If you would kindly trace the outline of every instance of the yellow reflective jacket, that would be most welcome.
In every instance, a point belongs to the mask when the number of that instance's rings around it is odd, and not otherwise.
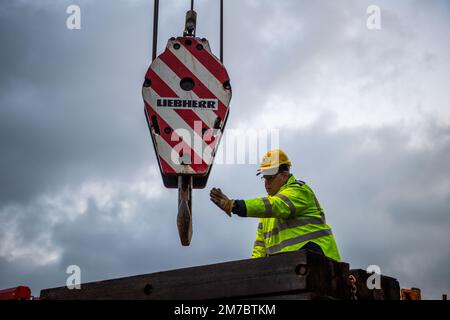
[[[295,251],[300,249],[307,243],[311,241],[319,245],[326,256],[337,261],[341,261],[338,249],[330,227],[326,223],[324,213],[318,201],[310,187],[304,181],[297,181],[292,174],[287,182],[282,186],[276,195],[259,198],[244,200],[248,217],[256,217],[260,218],[255,241],[252,253],[252,258],[256,258],[288,251]]]

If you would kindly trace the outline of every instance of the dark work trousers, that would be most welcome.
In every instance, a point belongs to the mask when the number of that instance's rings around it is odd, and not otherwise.
[[[298,250],[309,250],[317,253],[324,256],[324,253],[320,246],[313,242],[308,242],[308,243]]]

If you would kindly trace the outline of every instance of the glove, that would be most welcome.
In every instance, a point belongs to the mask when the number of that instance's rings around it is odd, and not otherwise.
[[[210,192],[210,200],[213,202],[229,216],[231,217],[231,212],[233,207],[234,201],[235,200],[230,199],[224,194],[222,193],[221,189],[217,188],[212,188]]]

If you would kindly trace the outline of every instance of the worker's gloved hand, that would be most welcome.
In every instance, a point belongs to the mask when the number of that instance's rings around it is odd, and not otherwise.
[[[213,202],[220,208],[227,213],[227,215],[231,217],[231,212],[233,207],[234,201],[235,200],[230,199],[218,188],[212,188],[210,192],[210,200]]]

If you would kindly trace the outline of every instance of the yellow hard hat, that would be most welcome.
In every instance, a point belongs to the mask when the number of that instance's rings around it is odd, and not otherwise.
[[[264,156],[258,170],[257,171],[257,175],[261,174],[266,175],[273,175],[278,173],[278,170],[281,165],[285,164],[290,167],[291,163],[287,155],[283,150],[279,149],[275,149],[267,152]]]

